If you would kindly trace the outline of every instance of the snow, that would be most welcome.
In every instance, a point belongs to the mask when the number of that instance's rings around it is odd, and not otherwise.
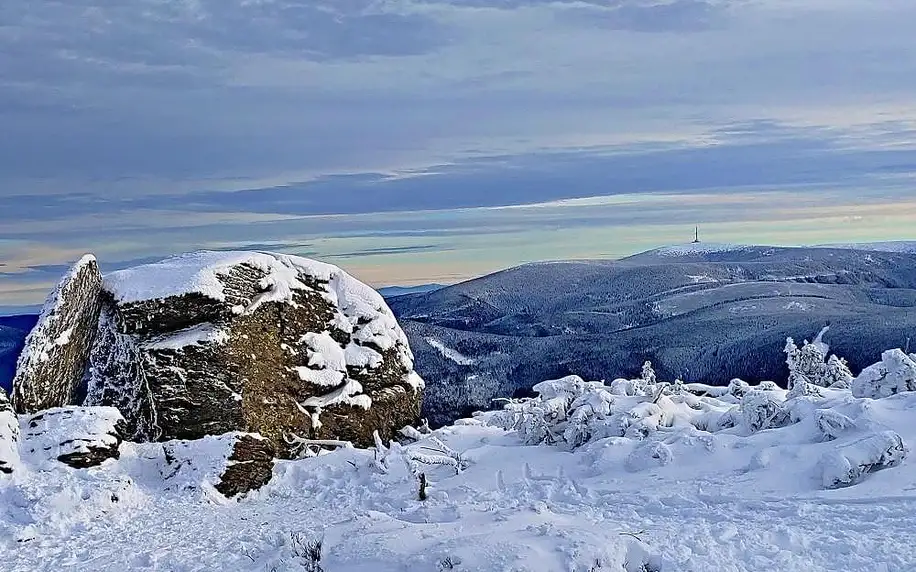
[[[859,243],[831,244],[819,245],[822,248],[832,248],[871,251],[912,254],[916,252],[916,241],[907,241],[889,241],[881,242]]]
[[[264,287],[270,287],[274,293],[274,299],[281,299],[285,296],[290,296],[291,290],[305,288],[298,280],[294,268],[285,264],[273,255],[258,252],[236,251],[221,252],[209,251],[198,251],[169,258],[159,262],[134,267],[104,275],[105,289],[113,294],[118,302],[133,303],[189,294],[198,294],[220,301],[225,301],[224,287],[220,277],[229,273],[233,267],[245,264],[267,273],[264,283]],[[302,264],[317,275],[329,277],[332,270],[317,262],[312,265],[308,263]]]
[[[477,362],[473,359],[465,356],[456,350],[448,347],[436,339],[428,336],[425,340],[444,357],[459,365],[473,365]]]
[[[366,395],[361,395],[363,389],[360,383],[351,379],[339,388],[326,395],[309,398],[301,404],[304,408],[312,407],[320,409],[337,404],[342,404],[361,407],[368,410],[371,406],[372,400]]]
[[[697,243],[689,243],[664,247],[652,251],[659,256],[670,257],[677,257],[707,254],[747,250],[755,247],[746,245],[722,243],[710,243],[701,242]]]
[[[907,391],[916,391],[916,355],[908,355],[900,349],[895,349],[883,352],[882,361],[863,370],[859,376],[852,381],[852,389],[854,394],[859,397],[866,397],[879,398]]]
[[[0,478],[0,558],[4,572],[149,570],[170,572],[308,570],[307,546],[322,543],[321,570],[357,572],[470,571],[514,572],[779,571],[912,572],[916,560],[916,461],[908,454],[916,436],[916,392],[902,390],[875,398],[844,387],[817,387],[813,393],[785,391],[769,381],[754,385],[735,379],[725,388],[658,380],[647,362],[640,379],[617,379],[609,384],[571,376],[535,384],[535,398],[506,400],[504,409],[485,412],[436,430],[403,431],[410,442],[383,444],[371,449],[342,448],[300,460],[276,462],[270,484],[237,500],[227,500],[214,489],[230,455],[234,434],[191,441],[120,445],[120,458],[90,469],[73,469],[53,461],[66,436],[100,435],[117,417],[101,408],[71,408],[65,423],[32,428],[33,415],[18,418],[24,433],[15,472]],[[309,337],[310,365],[347,366],[346,351],[330,350],[326,333]],[[349,384],[303,405],[321,410],[336,400],[359,399],[362,388]],[[893,371],[905,361],[894,351],[890,358],[865,371]],[[829,349],[820,335],[811,345],[822,361]]]
[[[174,572],[300,570],[300,541],[322,540],[323,570],[405,572],[446,569],[488,571],[680,570],[906,572],[916,563],[916,466],[909,458],[844,489],[824,489],[827,454],[836,451],[851,464],[863,462],[862,452],[882,450],[885,432],[864,428],[877,437],[853,436],[842,443],[822,441],[807,423],[749,434],[707,433],[676,425],[644,439],[596,438],[571,453],[555,446],[524,445],[516,432],[487,424],[488,413],[436,431],[413,444],[390,447],[386,471],[378,471],[372,450],[345,449],[304,460],[278,462],[272,483],[238,501],[226,501],[212,489],[230,449],[228,437],[213,437],[198,441],[121,445],[121,458],[92,469],[34,468],[0,485],[0,560],[8,572],[153,570]],[[911,443],[915,436],[916,394],[901,394],[881,400],[857,399],[840,391],[827,401],[863,425],[884,425]],[[428,465],[412,460],[443,450],[434,439],[461,456],[462,471],[449,464]],[[419,465],[429,479],[428,500],[419,502],[411,464]],[[566,390],[554,383],[554,398]],[[164,449],[174,461],[166,463]]]
[[[18,444],[20,436],[19,422],[12,408],[5,392],[0,388],[0,480],[5,475],[10,473],[16,470],[20,463],[20,457],[18,448]]]
[[[211,344],[222,344],[229,340],[229,334],[223,329],[209,323],[204,323],[164,336],[157,338],[143,344],[143,349],[150,350],[179,350],[188,346]]]
[[[57,466],[57,457],[74,453],[88,453],[91,448],[106,448],[116,445],[119,440],[114,426],[124,421],[121,413],[114,407],[63,407],[44,410],[36,414],[20,417],[21,453],[25,461],[39,467]]]
[[[58,346],[63,346],[69,343],[73,332],[73,327],[70,327],[62,332],[54,341],[54,344]]]

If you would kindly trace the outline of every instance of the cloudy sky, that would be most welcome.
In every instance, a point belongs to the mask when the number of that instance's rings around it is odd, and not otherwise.
[[[3,0],[0,14],[0,307],[38,303],[67,263],[91,250],[107,270],[195,248],[257,248],[304,254],[340,264],[374,285],[450,282],[525,261],[575,257],[613,257],[690,239],[695,223],[709,241],[792,244],[916,238],[916,2],[909,0],[120,0]]]

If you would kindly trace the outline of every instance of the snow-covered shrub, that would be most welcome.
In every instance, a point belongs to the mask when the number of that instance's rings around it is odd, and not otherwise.
[[[750,389],[750,385],[746,382],[740,379],[735,378],[730,381],[727,387],[728,394],[737,398],[742,398]]]
[[[846,360],[837,356],[833,353],[829,358],[827,362],[823,380],[825,386],[834,389],[849,389],[854,377],[848,366]]]
[[[754,434],[766,430],[779,430],[798,423],[793,439],[801,438],[810,443],[835,441],[841,445],[819,463],[825,486],[844,486],[858,482],[867,473],[898,464],[906,453],[904,442],[894,433],[882,433],[883,424],[870,416],[867,402],[856,401],[852,395],[869,381],[872,393],[882,390],[888,395],[909,386],[916,378],[916,361],[899,350],[885,353],[885,360],[863,373],[849,390],[850,370],[843,359],[827,355],[828,347],[822,340],[826,327],[813,342],[793,349],[791,339],[786,351],[795,378],[788,392],[769,380],[755,386],[735,378],[725,388],[696,383],[658,381],[647,362],[640,379],[615,379],[609,386],[601,382],[588,382],[575,375],[534,385],[535,397],[509,400],[503,410],[480,414],[475,421],[515,431],[526,444],[549,444],[572,450],[602,439],[611,438],[604,445],[627,445],[631,448],[623,461],[627,471],[641,471],[673,462],[675,448],[686,443],[705,444],[708,449],[716,443],[710,433],[724,433],[742,439],[755,439]],[[866,430],[874,432],[850,444]],[[760,437],[767,444],[773,437]]]
[[[586,382],[576,375],[535,385],[536,398],[509,400],[502,411],[490,412],[486,417],[486,423],[515,431],[526,444],[552,444],[574,449],[588,442],[608,437],[623,437],[637,441],[645,440],[656,432],[691,427],[712,432],[735,427],[743,422],[738,399],[730,394],[722,395],[723,399],[695,395],[697,388],[684,385],[679,386],[663,382],[647,383],[643,380],[615,380],[609,387],[600,382]],[[738,379],[729,386],[737,395],[755,391],[767,395],[776,403],[782,393],[756,390]]]
[[[645,390],[645,385],[642,380],[631,380],[620,378],[613,381],[608,388],[609,392],[614,395],[625,396],[632,396],[641,394]]]
[[[865,368],[858,377],[854,379],[851,385],[853,395],[857,397],[881,398],[907,391],[916,391],[916,356],[907,354],[899,349],[884,351],[881,362]]]
[[[891,430],[869,435],[825,454],[820,461],[821,474],[823,486],[829,489],[845,487],[859,483],[870,473],[899,465],[907,455],[907,449],[900,436]]]
[[[785,407],[782,400],[772,391],[750,390],[743,398],[741,402],[741,409],[742,419],[746,427],[753,432],[765,429],[783,427],[791,422],[789,411]]]
[[[824,436],[825,440],[832,440],[836,439],[849,430],[854,429],[856,425],[854,420],[843,414],[830,409],[819,409],[814,412],[814,420],[818,429]]]
[[[802,377],[795,380],[795,382],[790,385],[791,388],[787,395],[787,399],[793,399],[805,397],[822,397],[823,395],[820,390],[819,386],[809,382],[806,378]]]

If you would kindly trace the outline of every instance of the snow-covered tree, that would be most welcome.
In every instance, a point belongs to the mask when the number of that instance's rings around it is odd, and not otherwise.
[[[857,397],[881,398],[907,391],[916,391],[916,361],[901,349],[887,350],[882,355],[882,361],[867,368],[851,383],[852,394]]]
[[[656,373],[653,368],[651,362],[647,360],[644,363],[641,370],[641,380],[650,385],[656,383],[657,379]]]
[[[834,387],[838,389],[847,388],[853,376],[844,360],[835,355],[828,357],[830,346],[822,340],[830,326],[823,328],[813,342],[805,341],[801,349],[797,346],[792,338],[788,337],[784,350],[789,371],[788,386],[790,390],[794,389],[799,386],[793,395],[809,395],[817,391],[804,388],[805,384],[821,387]]]
[[[854,377],[848,366],[846,360],[833,354],[829,357],[827,362],[823,380],[825,386],[836,389],[849,389],[852,381]]]

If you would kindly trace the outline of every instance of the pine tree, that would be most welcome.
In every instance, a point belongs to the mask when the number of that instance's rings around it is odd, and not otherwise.
[[[647,360],[643,364],[641,372],[641,380],[645,382],[647,386],[648,385],[654,385],[657,380],[656,373],[653,368],[651,362]]]
[[[827,362],[823,380],[826,387],[837,389],[849,389],[852,381],[854,377],[848,366],[846,360],[833,354],[829,358]]]

